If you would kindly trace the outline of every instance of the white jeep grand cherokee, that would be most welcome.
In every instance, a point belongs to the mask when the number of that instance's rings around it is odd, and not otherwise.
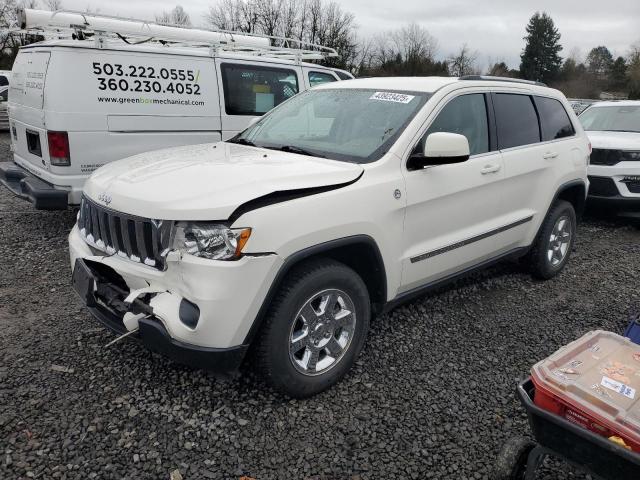
[[[593,148],[588,171],[590,184],[589,203],[597,207],[613,207],[619,215],[640,218],[640,101],[616,101],[612,102],[600,102],[591,106],[578,117],[591,142]]]
[[[563,94],[537,84],[473,77],[460,78],[378,78],[328,84],[293,97],[230,141],[158,151],[112,163],[96,171],[87,183],[77,222],[69,237],[74,286],[94,316],[116,332],[133,332],[145,346],[186,364],[226,372],[236,372],[249,348],[255,350],[256,364],[272,386],[290,396],[303,397],[318,393],[338,381],[350,368],[364,344],[371,317],[460,276],[503,259],[526,256],[534,274],[548,280],[564,268],[575,240],[577,215],[582,210],[587,192],[588,140]]]

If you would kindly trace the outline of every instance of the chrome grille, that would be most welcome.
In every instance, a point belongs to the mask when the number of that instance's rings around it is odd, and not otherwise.
[[[81,203],[78,218],[78,227],[83,238],[92,247],[109,255],[116,255],[162,270],[165,266],[165,258],[170,246],[170,239],[172,228],[172,221],[156,220],[138,217],[112,210],[99,205],[83,196]]]

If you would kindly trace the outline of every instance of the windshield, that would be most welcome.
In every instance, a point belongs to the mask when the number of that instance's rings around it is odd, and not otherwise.
[[[640,105],[638,106],[619,106],[593,107],[586,110],[579,117],[584,129],[588,131],[609,131],[636,132],[640,133]]]
[[[285,102],[265,116],[258,122],[231,140],[233,142],[357,163],[372,162],[382,157],[430,96],[423,92],[396,92],[361,89],[322,89],[304,92]]]

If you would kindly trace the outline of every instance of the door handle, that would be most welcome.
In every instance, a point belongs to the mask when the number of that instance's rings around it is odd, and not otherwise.
[[[548,152],[543,155],[543,159],[554,159],[558,157],[558,153],[556,152]]]
[[[479,171],[484,175],[494,173],[500,171],[501,167],[499,164],[488,164]]]

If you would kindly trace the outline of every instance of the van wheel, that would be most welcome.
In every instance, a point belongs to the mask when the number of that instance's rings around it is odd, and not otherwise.
[[[533,275],[541,279],[551,279],[563,270],[569,258],[575,243],[577,224],[575,210],[569,202],[560,199],[554,205],[545,219],[527,259]]]
[[[305,398],[327,389],[339,381],[350,369],[361,350],[368,332],[371,309],[368,291],[360,276],[344,264],[328,259],[309,262],[293,269],[288,275],[271,305],[263,326],[256,352],[257,365],[266,381],[276,390],[293,398]]]

